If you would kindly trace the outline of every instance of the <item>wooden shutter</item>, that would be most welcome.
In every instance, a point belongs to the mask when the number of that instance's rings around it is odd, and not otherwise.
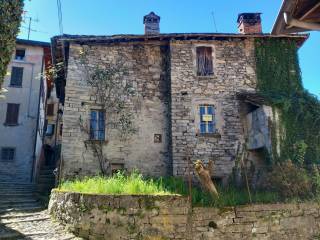
[[[54,114],[54,104],[48,104],[47,107],[47,116],[53,116]]]
[[[210,47],[198,47],[196,48],[197,54],[197,75],[200,76],[208,76],[213,74],[213,69],[212,52],[212,48]]]
[[[16,125],[18,124],[19,108],[20,105],[18,104],[8,103],[7,105],[6,122],[7,125]]]
[[[22,86],[23,72],[23,67],[12,67],[11,78],[10,84],[11,86],[20,87]]]

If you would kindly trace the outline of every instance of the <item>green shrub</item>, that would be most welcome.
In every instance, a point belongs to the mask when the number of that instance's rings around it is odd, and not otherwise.
[[[266,187],[271,190],[277,192],[283,199],[298,198],[302,199],[307,198],[312,196],[312,183],[307,171],[303,168],[294,164],[289,160],[288,161],[282,162],[274,165],[271,172],[268,174],[266,182]]]

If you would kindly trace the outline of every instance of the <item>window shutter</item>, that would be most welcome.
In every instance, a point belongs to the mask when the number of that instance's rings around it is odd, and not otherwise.
[[[47,116],[53,116],[54,114],[54,104],[48,104],[47,107]]]
[[[23,72],[23,67],[12,67],[11,78],[10,85],[13,86],[20,87],[22,86]]]
[[[19,108],[19,104],[15,104],[9,103],[7,105],[6,123],[6,124],[11,125],[16,125],[18,124]]]
[[[197,54],[197,75],[200,76],[208,76],[213,74],[213,69],[212,52],[212,48],[210,47],[198,47],[196,48]]]

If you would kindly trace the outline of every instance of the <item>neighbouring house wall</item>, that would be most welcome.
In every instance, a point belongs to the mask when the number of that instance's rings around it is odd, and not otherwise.
[[[192,156],[192,160],[200,159],[206,161],[214,159],[214,177],[219,178],[225,182],[232,171],[236,156],[237,149],[244,141],[243,130],[243,126],[240,120],[239,106],[239,102],[236,97],[236,92],[245,91],[255,91],[256,83],[254,48],[254,39],[249,38],[244,40],[234,39],[235,40],[207,41],[172,41],[170,45],[171,55],[171,89],[172,141],[173,171],[174,176],[184,176],[188,175],[187,152]],[[199,104],[207,104],[214,105],[216,112],[216,119],[217,133],[209,136],[204,136],[199,133]],[[197,76],[196,63],[196,46],[207,46],[212,47],[213,68],[214,74],[211,76]]]
[[[129,106],[134,115],[134,125],[137,131],[125,142],[120,142],[114,130],[106,128],[106,141],[104,145],[104,151],[110,164],[124,164],[125,169],[131,170],[137,167],[144,175],[161,176],[170,174],[170,152],[169,89],[170,84],[167,65],[168,47],[158,43],[150,44],[131,44],[105,45],[92,46],[88,48],[87,58],[90,66],[104,66],[104,63],[122,61],[128,73],[123,78],[131,83],[136,91],[135,95],[130,101]],[[88,138],[88,134],[80,130],[79,117],[88,123],[90,109],[97,109],[99,105],[95,104],[95,97],[90,95],[91,88],[86,85],[86,73],[80,62],[80,56],[81,46],[72,43],[70,46],[63,120],[62,153],[62,177],[69,177],[100,174],[99,161],[94,158],[90,148],[86,148],[84,143]],[[154,142],[154,134],[161,134],[163,142],[159,143]],[[108,121],[108,115],[105,120]]]
[[[223,208],[224,209],[196,207],[191,209],[187,198],[177,196],[123,195],[99,195],[61,192],[54,190],[51,195],[49,210],[53,218],[64,224],[77,235],[86,239],[158,239],[167,240],[171,239],[192,240],[196,239],[211,240],[281,239],[286,240],[315,239],[319,236],[320,230],[319,217],[320,205],[316,203],[252,205]]]
[[[13,53],[12,59],[8,67],[8,72],[11,73],[12,66],[23,67],[23,74],[22,87],[10,87],[10,75],[5,77],[3,87],[9,91],[3,95],[5,95],[5,99],[0,99],[0,152],[2,147],[11,147],[15,148],[15,156],[13,161],[1,161],[1,155],[0,158],[0,181],[29,182],[31,181],[32,164],[35,158],[34,153],[35,135],[38,133],[36,128],[37,122],[38,108],[40,84],[40,75],[42,71],[43,49],[42,47],[23,45],[17,45],[18,48],[26,49],[26,53],[25,60],[14,60],[15,53]],[[20,104],[19,110],[18,125],[14,126],[6,126],[5,123],[7,108],[7,103],[11,103]]]

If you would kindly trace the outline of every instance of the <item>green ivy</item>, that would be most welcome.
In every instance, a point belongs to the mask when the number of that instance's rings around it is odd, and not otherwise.
[[[0,90],[7,71],[7,66],[10,61],[12,53],[15,47],[16,37],[18,33],[21,20],[21,16],[23,11],[23,7],[24,5],[23,0],[0,0]]]
[[[284,38],[271,38],[267,39],[255,39],[255,48],[257,75],[257,84],[258,90],[270,103],[275,108],[279,110],[280,114],[280,121],[281,125],[284,130],[280,138],[281,153],[280,157],[273,153],[273,161],[278,161],[290,159],[298,164],[320,163],[320,100],[303,88],[297,50],[297,44],[295,40]],[[278,141],[273,135],[272,141]]]

